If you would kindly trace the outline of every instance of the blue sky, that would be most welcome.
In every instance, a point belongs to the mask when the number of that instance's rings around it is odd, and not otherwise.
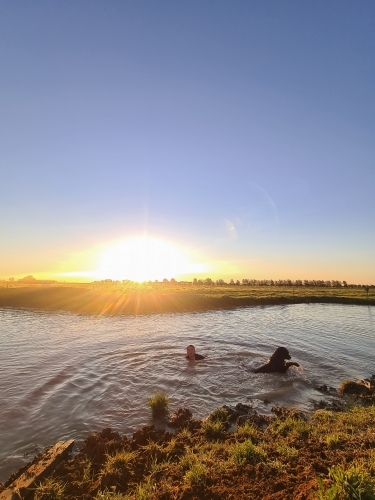
[[[0,198],[0,277],[55,276],[58,271],[89,271],[83,265],[89,252],[128,238],[145,234],[191,250],[196,261],[212,264],[205,272],[217,278],[338,279],[356,283],[375,283],[375,197],[375,113],[375,3],[368,1],[283,1],[234,1],[146,2],[108,1],[20,2],[16,0],[1,3],[0,12],[0,167],[1,171]]]

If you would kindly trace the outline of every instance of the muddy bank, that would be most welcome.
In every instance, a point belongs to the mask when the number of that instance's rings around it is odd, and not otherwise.
[[[333,407],[317,410],[311,416],[296,410],[273,406],[271,417],[258,414],[250,405],[238,404],[235,408],[224,407],[214,411],[206,420],[195,420],[188,409],[179,409],[175,414],[158,421],[157,425],[145,426],[128,437],[108,429],[90,435],[74,457],[61,463],[42,484],[31,492],[30,499],[39,500],[50,498],[73,500],[141,500],[237,499],[241,498],[271,500],[329,498],[332,491],[341,491],[343,495],[336,498],[357,498],[348,494],[362,491],[360,498],[372,498],[375,493],[374,427],[375,421],[374,377],[358,382],[344,383],[337,394],[350,394],[351,399]],[[7,486],[19,475],[19,470],[0,490]]]
[[[167,291],[110,291],[76,287],[49,286],[43,287],[0,288],[0,307],[25,308],[52,311],[64,311],[82,314],[137,315],[160,313],[187,312],[215,310],[222,309],[232,309],[240,307],[309,303],[327,303],[346,304],[375,305],[375,300],[366,298],[346,296],[324,296],[311,290],[311,295],[275,296],[251,296],[221,295],[204,292]]]

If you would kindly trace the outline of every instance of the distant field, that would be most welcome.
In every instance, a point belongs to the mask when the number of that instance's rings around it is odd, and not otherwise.
[[[125,286],[118,284],[74,284],[60,283],[52,285],[24,285],[17,283],[9,284],[2,282],[0,286],[0,307],[31,308],[46,310],[60,310],[88,314],[145,314],[169,312],[185,312],[221,309],[261,305],[304,303],[330,303],[375,305],[375,288],[370,288],[368,292],[363,288],[300,287],[284,286],[208,286],[148,284],[144,285],[133,284]]]

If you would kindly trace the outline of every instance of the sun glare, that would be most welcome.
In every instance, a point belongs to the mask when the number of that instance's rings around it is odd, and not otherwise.
[[[159,280],[175,278],[190,274],[196,272],[200,272],[204,271],[202,264],[195,264],[190,261],[186,251],[172,244],[160,239],[145,237],[138,237],[124,240],[112,246],[104,252],[100,260],[98,272],[101,279],[107,279],[122,280],[127,279],[140,282],[151,280]]]

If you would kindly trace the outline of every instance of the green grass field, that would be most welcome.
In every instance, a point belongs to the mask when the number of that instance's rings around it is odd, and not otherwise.
[[[77,284],[62,284],[49,285],[28,285],[14,284],[8,287],[4,286],[0,287],[0,307],[31,308],[46,310],[60,310],[91,314],[145,314],[169,312],[184,312],[225,309],[262,305],[296,304],[301,303],[335,303],[342,304],[375,305],[375,288],[361,288],[339,287],[253,286],[196,286],[189,284],[164,285],[160,283],[144,284],[97,283]]]

